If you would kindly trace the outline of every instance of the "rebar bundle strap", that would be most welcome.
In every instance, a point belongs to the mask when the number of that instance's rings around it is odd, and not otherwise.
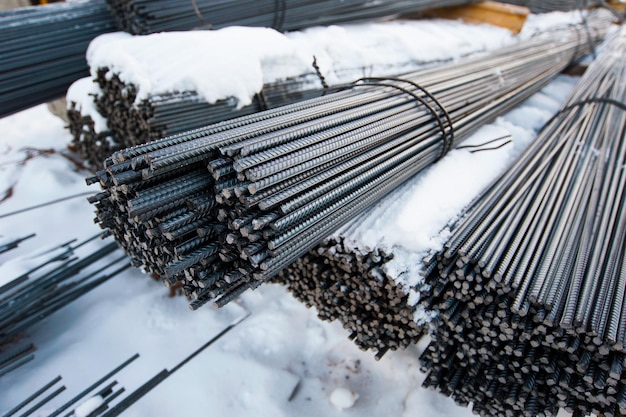
[[[454,141],[454,130],[452,121],[449,113],[440,102],[427,90],[415,82],[409,80],[396,77],[364,77],[354,82],[352,86],[377,86],[394,88],[414,98],[419,103],[424,105],[434,117],[441,132],[443,145],[441,152],[437,160],[443,158],[450,150]],[[405,83],[416,89],[429,99],[431,100],[434,106],[429,103],[424,97],[420,97],[417,93],[407,88],[386,81]],[[447,124],[447,131],[445,125]],[[445,124],[443,118],[445,118]]]

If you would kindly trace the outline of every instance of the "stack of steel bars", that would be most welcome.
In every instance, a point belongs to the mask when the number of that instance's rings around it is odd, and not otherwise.
[[[95,177],[88,179],[88,183],[100,183],[104,191],[92,198],[101,227],[109,229],[137,265],[160,276],[168,286],[181,281],[187,294],[193,298],[192,309],[214,299],[221,306],[248,289],[258,287],[320,242],[325,237],[419,171],[430,165],[480,126],[530,96],[586,50],[587,41],[574,26],[560,30],[557,42],[539,36],[485,56],[406,76],[402,79],[364,79],[336,93],[221,123],[114,153]],[[609,22],[600,13],[589,20],[598,39]]]
[[[101,170],[103,160],[117,150],[149,142],[153,140],[240,116],[249,115],[267,109],[323,95],[324,91],[316,74],[304,74],[300,77],[266,84],[250,105],[238,108],[233,99],[220,100],[212,105],[192,91],[151,96],[136,103],[137,89],[135,85],[122,82],[117,74],[111,75],[107,68],[99,68],[96,80],[102,91],[95,99],[96,106],[106,120],[110,130],[106,132],[95,132],[89,125],[94,122],[74,110],[68,112],[73,139],[72,144],[89,165]],[[319,87],[311,88],[316,83]],[[110,142],[109,137],[115,140]]]
[[[409,292],[391,276],[386,272],[385,267],[392,259],[394,255],[379,248],[364,250],[352,247],[342,237],[330,237],[282,271],[273,281],[287,287],[294,297],[309,307],[315,307],[320,319],[330,321],[339,321],[350,334],[349,338],[360,348],[364,350],[373,349],[377,351],[376,358],[380,359],[389,349],[397,350],[418,342],[427,330],[415,320],[415,306],[409,302]]]
[[[81,160],[85,162],[88,168],[94,169],[102,165],[102,161],[112,154],[114,150],[120,149],[120,147],[112,138],[112,133],[108,130],[100,131],[96,129],[95,123],[91,115],[87,114],[80,110],[75,102],[71,102],[67,110],[68,126],[72,139],[69,148],[73,151],[77,153]]]
[[[156,0],[108,0],[111,10],[116,22],[118,29],[134,34],[142,34],[198,28],[219,28],[235,25],[242,26],[271,27],[281,31],[289,31],[315,26],[324,26],[341,22],[358,21],[376,18],[391,17],[435,7],[443,7],[471,3],[473,0],[446,0],[442,1],[424,0],[381,0],[374,2],[367,0],[248,0],[244,1],[222,0]]]
[[[433,340],[421,358],[423,368],[430,372],[424,384],[451,396],[461,404],[473,403],[474,411],[483,415],[554,415],[558,408],[608,416],[625,415],[626,409],[626,104],[622,101],[626,95],[626,31],[622,29],[591,65],[560,113],[547,124],[538,138],[503,177],[496,181],[469,207],[441,252],[427,260],[429,288],[423,300],[427,307],[439,311],[438,319],[433,324]]]
[[[0,286],[0,345],[10,342],[27,329],[108,280],[127,268],[129,264],[114,268],[115,265],[127,259],[124,255],[118,252],[119,257],[113,260],[106,257],[119,249],[115,242],[110,242],[98,249],[79,255],[85,249],[80,249],[96,239],[92,238],[80,243],[68,242],[53,250],[49,257],[44,256],[44,261],[28,271]]]
[[[74,81],[89,74],[84,54],[90,41],[96,36],[114,30],[114,24],[104,0],[91,0],[25,8],[0,12],[0,117],[63,96],[68,86]]]

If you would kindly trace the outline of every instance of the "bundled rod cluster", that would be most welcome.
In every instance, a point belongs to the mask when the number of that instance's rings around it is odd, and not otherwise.
[[[404,0],[400,1],[382,0],[374,2],[366,0],[248,0],[244,1],[222,0],[203,0],[199,1],[179,0],[108,0],[112,14],[119,29],[134,34],[146,34],[166,31],[187,30],[200,27],[215,29],[235,25],[242,26],[271,27],[280,31],[290,31],[315,26],[322,26],[344,22],[357,21],[375,18],[390,17],[435,7],[443,7],[471,3],[473,0],[446,0],[442,1],[422,0]]]
[[[325,237],[407,179],[434,162],[477,127],[530,96],[585,50],[588,41],[573,27],[563,28],[558,41],[537,37],[489,55],[436,69],[408,75],[403,79],[365,79],[336,93],[221,123],[114,153],[95,177],[88,179],[88,183],[100,183],[104,191],[90,199],[97,209],[97,223],[110,230],[136,264],[161,277],[167,286],[181,282],[195,309],[212,299],[222,306],[249,288],[256,288],[312,248]],[[589,22],[601,33],[607,22],[600,15]]]
[[[324,51],[324,70],[321,70],[312,51],[310,60],[298,59],[300,70],[290,72],[271,60],[263,60],[262,68],[266,81],[257,94],[250,98],[250,104],[242,106],[238,99],[226,97],[213,103],[207,102],[206,97],[191,87],[184,91],[163,91],[146,93],[136,82],[136,73],[153,72],[155,67],[167,65],[173,58],[167,50],[160,54],[150,54],[150,59],[137,59],[137,65],[128,69],[123,59],[103,61],[96,59],[92,63],[93,83],[87,78],[77,81],[68,92],[70,130],[73,136],[72,147],[94,170],[101,169],[103,161],[115,151],[229,119],[324,95],[329,86],[353,80],[360,75],[396,75],[416,70],[430,64],[440,64],[457,56],[460,52],[450,46],[460,46],[463,54],[484,51],[485,46],[466,47],[465,38],[488,30],[453,22],[441,25],[447,39],[454,38],[452,45],[444,45],[451,49],[447,57],[441,53],[430,59],[425,59],[415,51],[408,51],[400,57],[392,52],[398,49],[398,44],[412,42],[420,33],[435,39],[428,22],[403,22],[372,24],[374,30],[386,33],[373,46],[357,35],[364,27],[360,25],[289,34],[279,37],[305,55],[308,50]],[[177,40],[178,33],[131,37],[126,40],[124,52],[129,54],[152,39],[156,49],[169,40],[177,44],[191,55],[217,53],[220,46],[207,50],[192,43],[183,43]],[[326,41],[320,43],[319,38],[332,38],[337,31],[347,37],[350,44],[360,51],[364,51],[367,44],[368,54],[356,53],[347,61]],[[94,55],[103,55],[116,44],[104,42],[94,49]],[[175,71],[168,71],[168,82],[184,80],[188,75]],[[369,60],[370,53],[382,57],[393,55],[392,61],[378,58],[378,64],[372,64]],[[239,36],[247,36],[252,43],[255,31],[243,30]],[[198,39],[210,39],[212,32],[196,32]],[[107,123],[107,127],[95,125],[93,116]],[[509,38],[495,31],[503,42]],[[220,83],[214,83],[213,89],[220,89]],[[246,49],[242,49],[233,53],[244,54]],[[291,52],[285,51],[283,57],[287,58]],[[234,64],[231,71],[239,71]],[[229,39],[236,39],[233,33]]]
[[[487,188],[455,226],[451,237],[442,251],[426,260],[428,274],[423,303],[440,314],[433,324],[432,342],[421,358],[423,368],[430,372],[424,384],[451,396],[460,404],[473,403],[474,411],[483,415],[554,415],[560,409],[613,416],[626,413],[626,184],[626,104],[618,102],[626,97],[626,61],[622,55],[626,44],[626,33],[622,30],[610,42],[587,71],[559,114],[546,125],[535,142],[502,177]]]
[[[372,349],[377,351],[376,358],[380,359],[388,350],[402,349],[418,342],[426,330],[417,324],[414,318],[415,307],[410,305],[408,293],[384,270],[384,266],[393,256],[378,248],[368,251],[363,251],[350,247],[343,239],[333,237],[324,241],[278,274],[273,281],[286,286],[293,296],[309,307],[315,307],[320,319],[330,321],[338,320],[350,334],[349,338],[359,347],[364,350]]]
[[[78,249],[89,244],[95,237],[80,243],[68,242],[55,249],[54,254],[38,265],[0,287],[0,345],[7,343],[27,329],[108,280],[129,267],[128,263],[120,267],[115,265],[125,260],[126,256],[120,253],[118,258],[112,261],[106,257],[119,249],[113,240],[104,246],[85,255],[79,255]]]
[[[46,6],[31,7],[0,12],[0,116],[4,116],[35,105],[63,96],[69,85],[74,81],[89,74],[84,54],[90,41],[96,36],[114,30],[114,24],[104,0],[92,0],[77,2],[63,3]]]
[[[73,136],[72,146],[91,167],[101,170],[103,161],[115,151],[218,122],[311,98],[320,96],[325,92],[316,74],[304,74],[300,77],[266,84],[250,105],[239,108],[233,99],[221,100],[211,105],[196,92],[192,91],[151,96],[136,103],[137,89],[135,85],[125,83],[116,75],[110,75],[107,68],[98,68],[96,81],[101,89],[101,94],[94,98],[95,104],[101,115],[107,120],[108,130],[104,132],[96,132],[93,120],[76,109],[68,109],[70,130]]]

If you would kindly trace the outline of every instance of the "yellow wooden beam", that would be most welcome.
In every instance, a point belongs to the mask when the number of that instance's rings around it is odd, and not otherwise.
[[[530,9],[520,6],[501,3],[493,1],[484,1],[482,2],[459,6],[435,9],[427,11],[424,15],[432,17],[451,19],[461,19],[467,22],[476,23],[486,23],[509,29],[514,33],[519,33],[523,26],[527,17],[530,13]]]
[[[626,2],[622,1],[612,0],[614,1],[609,1],[607,2],[609,6],[619,11],[620,12],[625,12],[626,10]]]

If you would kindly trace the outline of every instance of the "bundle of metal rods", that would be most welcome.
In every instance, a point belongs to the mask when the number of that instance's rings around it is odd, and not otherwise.
[[[111,76],[106,68],[100,68],[96,80],[103,92],[95,98],[95,104],[101,114],[106,118],[109,129],[105,132],[97,132],[92,128],[93,121],[89,116],[85,117],[78,111],[69,109],[70,129],[73,135],[72,145],[88,164],[96,169],[101,169],[103,160],[117,150],[149,142],[156,139],[190,130],[225,120],[252,114],[264,110],[323,95],[325,91],[316,74],[304,74],[296,79],[289,79],[266,84],[250,105],[238,108],[234,100],[221,100],[214,104],[210,104],[193,91],[153,96],[136,103],[137,90],[135,85],[125,83],[116,75]],[[319,84],[315,89],[310,86]]]
[[[439,43],[450,52],[438,54],[429,59],[423,58],[413,49],[397,56],[388,51],[397,51],[399,42],[412,42],[420,33],[436,42],[440,39],[431,34],[434,23],[408,21],[369,23],[374,31],[384,31],[384,35],[373,44],[357,34],[366,29],[362,25],[322,28],[309,32],[297,32],[287,36],[277,35],[299,51],[313,49],[324,53],[324,70],[320,70],[312,50],[310,61],[303,57],[298,71],[286,72],[279,60],[261,64],[266,81],[248,105],[241,106],[241,102],[223,93],[224,98],[214,103],[207,102],[205,86],[203,95],[189,87],[184,91],[145,91],[145,84],[137,83],[135,74],[143,72],[150,73],[174,58],[166,52],[151,55],[150,59],[137,59],[137,65],[129,70],[123,58],[95,59],[93,65],[94,83],[88,78],[76,81],[68,91],[70,130],[73,135],[72,147],[96,170],[102,168],[102,161],[114,151],[225,120],[323,95],[326,87],[353,80],[360,75],[396,75],[450,60],[462,55],[479,52],[509,41],[510,37],[495,29],[479,29],[474,26],[455,22],[439,23],[449,44]],[[224,53],[219,46],[202,48],[195,44],[177,41],[179,33],[162,34],[130,37],[125,42],[123,51],[133,56],[132,52],[152,41],[158,47],[172,40],[191,55],[197,54]],[[348,61],[328,43],[320,42],[319,38],[334,39],[337,32],[348,38],[356,50]],[[467,46],[466,37],[493,31],[496,41],[483,45]],[[115,46],[104,41],[93,47],[97,55],[103,55]],[[186,75],[169,70],[168,81],[186,79]],[[393,55],[392,61],[372,61],[370,53],[379,56]],[[96,129],[92,116],[104,121],[109,126]],[[199,39],[210,39],[216,32],[194,33]],[[253,41],[255,32],[247,30],[237,36],[247,36]],[[222,30],[227,40],[240,39],[234,35]],[[294,61],[285,52],[285,61]],[[215,66],[226,65],[221,59]],[[123,52],[112,56],[123,57]],[[237,54],[229,49],[228,54]],[[244,48],[239,53],[247,53]]]
[[[80,158],[91,168],[100,167],[102,162],[116,150],[123,148],[112,140],[112,133],[108,130],[100,131],[96,129],[95,123],[91,115],[82,113],[75,102],[70,102],[70,107],[67,111],[68,121],[68,127],[72,137],[69,147],[72,151],[77,153]]]
[[[374,2],[366,0],[325,0],[321,1],[305,0],[248,0],[244,1],[222,0],[206,0],[200,1],[176,0],[108,0],[112,14],[119,29],[133,34],[143,34],[179,30],[187,30],[200,27],[215,29],[233,25],[242,26],[271,27],[281,31],[289,31],[315,26],[323,26],[343,22],[358,21],[376,18],[391,17],[435,7],[443,7],[471,3],[473,0],[446,0],[442,1],[422,0],[407,0],[399,1],[383,0]]]
[[[62,3],[52,5],[32,7],[0,12],[0,116],[4,116],[35,105],[63,96],[68,86],[74,81],[89,74],[85,58],[85,52],[90,41],[98,35],[113,31],[115,27],[104,0],[91,0],[78,2]]]
[[[377,351],[376,358],[380,359],[388,350],[402,349],[418,342],[424,334],[426,329],[417,323],[414,316],[416,306],[409,304],[409,293],[386,272],[384,267],[394,256],[377,247],[367,251],[352,248],[340,237],[331,237],[281,271],[273,281],[287,287],[294,297],[309,307],[315,307],[320,319],[330,321],[338,320],[350,334],[349,338],[359,347],[364,350],[371,349]]]
[[[545,126],[538,138],[505,175],[496,181],[468,208],[465,216],[455,226],[443,251],[426,260],[429,273],[423,303],[440,314],[433,326],[433,340],[421,358],[423,368],[430,372],[424,384],[451,396],[461,404],[473,403],[475,412],[485,415],[554,415],[559,408],[609,416],[626,414],[626,304],[625,300],[626,254],[626,104],[618,102],[626,97],[626,61],[622,55],[626,44],[626,31],[621,29],[591,65],[560,113]]]
[[[127,259],[125,255],[118,252],[118,257],[113,260],[107,257],[118,250],[117,244],[112,241],[99,249],[80,255],[95,238],[76,244],[72,241],[59,246],[41,263],[30,270],[0,286],[0,345],[7,343],[27,329],[108,280],[128,267],[128,263],[120,267],[115,265]]]
[[[588,40],[573,26],[560,30],[557,42],[539,36],[485,56],[430,70],[406,75],[403,79],[365,79],[332,94],[221,123],[114,153],[95,177],[88,179],[88,183],[100,183],[104,191],[93,198],[100,226],[109,229],[137,265],[161,277],[167,286],[181,281],[194,309],[213,299],[222,306],[249,288],[256,288],[312,248],[325,237],[419,171],[427,167],[483,124],[530,96],[587,49]],[[607,26],[607,19],[598,14],[589,20],[598,39]]]

